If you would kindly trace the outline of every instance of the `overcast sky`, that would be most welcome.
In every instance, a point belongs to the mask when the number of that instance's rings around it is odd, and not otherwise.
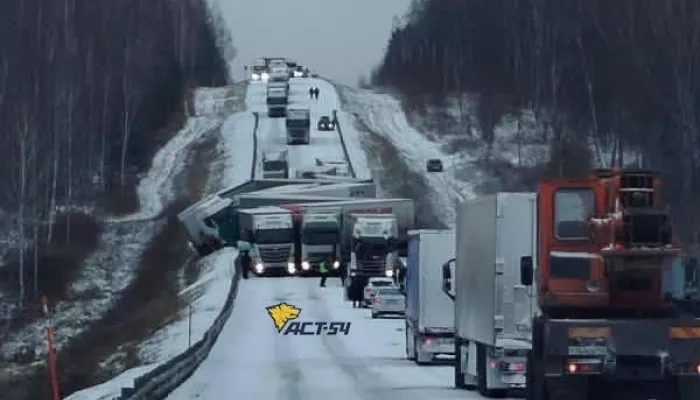
[[[315,71],[340,83],[355,86],[360,75],[366,74],[379,63],[392,27],[392,20],[395,15],[402,17],[412,0],[219,0],[219,5],[229,26],[238,54],[232,65],[233,78],[237,80],[243,78],[243,65],[249,65],[257,57],[278,56],[291,58]]]

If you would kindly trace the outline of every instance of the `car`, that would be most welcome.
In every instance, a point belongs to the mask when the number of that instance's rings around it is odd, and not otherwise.
[[[443,172],[443,164],[441,160],[439,159],[429,159],[426,163],[426,168],[428,172]]]
[[[382,315],[392,314],[397,315],[404,315],[406,306],[406,298],[403,292],[397,286],[388,286],[386,287],[381,287],[377,288],[377,292],[371,303],[371,317],[376,318]]]
[[[383,277],[373,277],[369,279],[369,280],[367,285],[364,290],[363,302],[365,307],[369,307],[371,305],[372,301],[376,294],[378,288],[383,287],[393,287],[398,288],[395,283],[393,278]]]
[[[323,116],[319,119],[317,127],[319,131],[333,131],[335,128],[335,122],[331,120],[329,116]]]

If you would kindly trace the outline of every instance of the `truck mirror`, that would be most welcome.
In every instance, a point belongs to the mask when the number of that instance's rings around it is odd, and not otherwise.
[[[534,278],[534,274],[533,257],[531,256],[523,256],[520,260],[520,283],[525,286],[532,286]]]
[[[451,280],[451,271],[449,262],[444,264],[443,263],[442,268],[443,280],[447,281]]]
[[[454,300],[455,298],[452,292],[452,276],[450,267],[450,263],[455,260],[450,260],[442,265],[442,290],[450,299]]]

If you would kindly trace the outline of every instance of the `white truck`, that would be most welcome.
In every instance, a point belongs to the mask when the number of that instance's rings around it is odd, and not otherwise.
[[[267,98],[266,100],[268,108],[268,116],[273,118],[282,117],[286,116],[286,111],[288,100],[288,91],[283,88],[274,87],[272,88],[268,88],[267,93]]]
[[[280,65],[275,64],[271,64],[269,68],[269,82],[287,82],[289,79],[289,70],[286,64]]]
[[[312,271],[317,272],[322,261],[330,259],[333,270],[338,270],[340,266],[340,235],[341,229],[339,208],[325,208],[323,209],[316,209],[303,214],[300,230],[301,264],[302,271]]]
[[[252,64],[250,70],[250,79],[253,81],[260,81],[265,82],[268,80],[269,76],[265,59],[256,59]]]
[[[275,151],[267,151],[263,152],[262,161],[262,177],[265,179],[272,179],[276,178],[281,179],[285,179],[289,178],[289,172],[288,153],[286,149],[285,150]]]
[[[292,275],[296,273],[294,246],[295,237],[294,230],[294,222],[291,214],[288,210],[272,206],[238,210],[240,233],[239,248],[246,248],[250,250],[254,272],[259,275],[265,275],[275,273]]]
[[[348,230],[352,230],[351,243],[351,256],[348,270],[349,276],[383,276],[392,277],[395,263],[398,259],[398,242],[399,238],[398,223],[396,215],[387,213],[377,214],[364,213],[360,214],[351,213],[344,219],[344,223]]]
[[[412,360],[421,365],[434,361],[437,355],[454,355],[455,348],[454,341],[454,306],[451,299],[442,292],[442,263],[455,255],[455,230],[410,230],[408,234],[408,251],[405,286],[406,302],[405,318],[406,352],[407,359]]]
[[[531,320],[537,311],[536,295],[531,288],[520,284],[520,259],[524,256],[536,257],[537,227],[536,193],[499,193],[463,203],[458,207],[456,229],[456,262],[454,283],[448,275],[442,281],[454,287],[455,336],[455,387],[471,390],[477,389],[482,396],[493,397],[511,389],[523,389],[526,383],[526,356],[531,347]]]
[[[205,256],[225,246],[225,241],[220,235],[219,226],[226,216],[228,211],[228,208],[232,202],[230,199],[224,199],[217,196],[212,196],[201,201],[179,213],[178,218],[180,222],[184,227],[189,237],[190,246],[201,256]]]
[[[290,109],[287,110],[286,126],[287,134],[287,145],[300,144],[304,144],[308,145],[310,140],[310,111],[308,108],[300,109]]]

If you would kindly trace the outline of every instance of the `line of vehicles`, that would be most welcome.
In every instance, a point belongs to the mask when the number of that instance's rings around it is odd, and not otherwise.
[[[245,67],[251,81],[259,81],[266,82],[278,79],[283,75],[289,78],[293,78],[310,77],[312,74],[308,68],[298,64],[296,61],[280,57],[262,57],[257,59],[251,64],[250,68]]]
[[[605,169],[579,179],[546,179],[540,182],[537,193],[499,193],[464,202],[459,206],[454,230],[409,230],[405,285],[401,291],[405,295],[406,357],[421,365],[437,361],[441,355],[453,356],[455,388],[478,391],[483,397],[520,396],[536,400],[576,399],[683,400],[700,399],[700,319],[683,304],[689,300],[688,280],[698,276],[697,264],[684,262],[683,254],[672,232],[668,210],[660,204],[660,179],[654,172]],[[375,288],[371,305],[373,315],[386,307],[381,298],[392,297],[392,286]]]

